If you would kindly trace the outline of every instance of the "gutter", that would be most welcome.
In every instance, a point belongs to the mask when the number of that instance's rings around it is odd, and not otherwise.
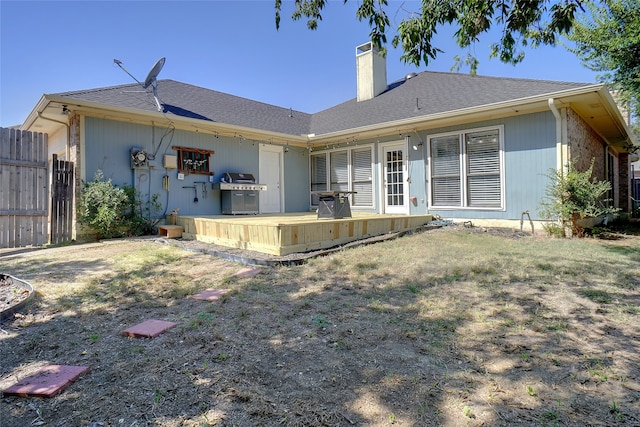
[[[627,135],[627,140],[630,145],[636,146],[640,145],[638,141],[634,140],[636,139],[634,133],[630,130],[629,126],[626,121],[621,114],[620,110],[616,102],[613,98],[608,90],[598,90],[598,95],[602,101],[607,111],[611,116],[614,120],[616,126],[621,133]]]
[[[32,126],[39,116],[44,109],[48,106],[49,102],[45,93],[39,100],[35,107],[27,117],[24,122],[20,127],[21,130],[28,130]]]
[[[70,137],[70,127],[69,123],[46,117],[41,114],[52,102],[55,102],[50,95],[44,94],[39,100],[35,107],[27,117],[24,122],[20,127],[21,130],[29,130],[35,123],[37,119],[40,119],[64,125],[67,131],[66,134],[65,155],[68,160],[70,157],[71,144]]]
[[[44,95],[37,107],[29,118],[34,121],[34,113],[40,110],[41,105],[51,102],[58,102],[73,105],[76,112],[92,113],[96,116],[106,118],[111,117],[122,118],[119,114],[127,116],[130,121],[136,121],[135,117],[148,119],[160,119],[169,120],[182,129],[198,129],[213,133],[222,131],[231,134],[240,134],[246,137],[255,137],[266,140],[278,141],[284,143],[289,141],[292,145],[307,146],[324,144],[325,142],[359,134],[371,136],[396,133],[400,130],[408,132],[413,130],[418,125],[428,121],[446,120],[455,117],[486,113],[503,109],[511,109],[518,110],[524,105],[540,104],[541,109],[552,94],[555,98],[561,98],[601,91],[604,85],[600,84],[579,87],[544,95],[539,95],[450,111],[430,115],[414,117],[382,123],[377,123],[354,128],[340,130],[322,134],[293,135],[216,122],[207,123],[201,120],[168,115],[164,113],[138,110],[56,95]],[[108,115],[104,115],[106,109],[111,109]]]
[[[307,135],[309,142],[319,144],[325,141],[361,133],[366,134],[376,134],[381,135],[381,132],[396,133],[400,128],[407,132],[413,131],[416,125],[424,123],[426,121],[432,121],[448,119],[453,117],[468,116],[473,114],[490,113],[495,110],[508,109],[521,110],[524,105],[529,105],[539,103],[543,103],[549,99],[549,95],[553,95],[557,98],[561,98],[598,92],[605,86],[601,84],[592,85],[556,92],[494,103],[448,111],[429,115],[413,117],[384,123],[377,123],[356,128],[336,131],[318,135],[314,134]]]
[[[210,122],[198,119],[182,117],[171,114],[155,111],[149,111],[100,103],[55,95],[47,95],[47,99],[51,102],[66,104],[73,107],[74,112],[100,118],[124,120],[135,123],[142,123],[149,120],[166,121],[173,124],[177,129],[188,130],[205,131],[212,134],[218,133],[225,136],[242,136],[248,139],[255,137],[264,138],[265,141],[273,140],[273,142],[279,141],[283,145],[288,142],[304,147],[308,140],[307,135],[292,135],[266,130],[257,129],[213,121]]]

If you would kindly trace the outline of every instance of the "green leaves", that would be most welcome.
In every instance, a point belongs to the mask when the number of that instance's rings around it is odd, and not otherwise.
[[[564,224],[569,224],[578,219],[593,217],[616,213],[619,209],[608,206],[609,200],[605,197],[611,189],[611,183],[605,180],[601,181],[592,178],[594,159],[592,159],[590,167],[583,171],[577,171],[574,162],[568,163],[566,172],[561,170],[552,169],[549,174],[550,182],[547,188],[546,197],[540,204],[540,214],[544,219],[558,220]]]
[[[423,63],[427,66],[442,50],[434,44],[433,39],[439,28],[445,25],[454,25],[456,43],[463,49],[481,41],[481,36],[489,36],[490,30],[499,28],[499,39],[491,44],[491,55],[506,63],[517,64],[524,59],[524,46],[555,45],[558,35],[569,32],[573,25],[576,11],[580,8],[584,0],[421,0],[419,10],[407,9],[415,4],[404,2],[400,5],[389,5],[387,0],[360,0],[355,17],[360,21],[368,21],[371,30],[370,35],[371,40],[381,52],[385,52],[384,45],[387,41],[387,32],[396,32],[391,41],[394,47],[401,46],[404,52],[401,60],[419,66]],[[296,0],[292,20],[306,18],[308,29],[316,29],[328,2],[324,0]],[[279,28],[282,0],[275,0],[276,18],[276,28]],[[468,61],[474,74],[478,64],[477,57]],[[391,28],[389,15],[400,20],[395,29]]]
[[[81,224],[87,225],[97,232],[99,238],[110,238],[123,236],[128,233],[132,235],[141,235],[151,232],[157,221],[150,218],[159,211],[160,207],[157,194],[151,195],[148,201],[144,202],[134,188],[126,186],[122,188],[116,186],[110,180],[104,180],[103,171],[99,170],[95,173],[93,181],[84,183],[77,210],[78,219]]]
[[[386,55],[386,49],[383,47],[386,42],[386,30],[390,23],[389,19],[384,10],[384,6],[387,6],[387,0],[361,0],[361,3],[356,12],[356,16],[360,22],[368,18],[369,26],[371,27],[370,38],[374,45],[379,48],[379,51]]]
[[[95,174],[94,181],[85,184],[79,201],[78,212],[78,218],[80,223],[91,226],[98,233],[99,237],[111,238],[120,234],[118,229],[124,220],[125,216],[125,211],[129,198],[127,194],[124,190],[113,185],[110,179],[105,181],[102,171],[98,170]]]
[[[321,11],[326,7],[326,0],[295,0],[295,9],[290,18],[295,21],[305,18],[307,19],[307,25],[308,29],[313,30],[317,29],[318,23],[322,18]],[[282,0],[275,0],[275,15],[276,29],[279,29],[281,18]]]
[[[597,5],[589,3],[587,12],[581,14],[568,36],[576,45],[571,51],[577,55],[585,66],[595,71],[601,71],[605,73],[598,77],[601,81],[609,83],[620,92],[622,102],[636,114],[640,113],[640,4],[635,0],[608,0]]]

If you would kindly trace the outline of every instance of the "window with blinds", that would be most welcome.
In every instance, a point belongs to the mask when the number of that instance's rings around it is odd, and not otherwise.
[[[349,191],[349,172],[348,151],[342,151],[330,152],[330,186],[331,190],[340,191]]]
[[[352,195],[352,202],[353,206],[362,206],[369,207],[373,205],[372,152],[370,147],[351,150],[352,178],[352,191],[357,192]]]
[[[465,146],[467,169],[467,205],[471,207],[501,207],[500,151],[499,134],[497,130],[489,130],[487,131],[470,133],[465,135]]]
[[[373,156],[372,146],[367,146],[315,154],[310,155],[311,183],[311,192],[328,190],[341,191],[353,191],[357,193],[351,195],[351,204],[356,207],[373,207],[373,168],[372,164]],[[312,193],[311,206],[317,206],[320,198]]]
[[[312,155],[310,168],[311,170],[311,192],[320,191],[327,191],[327,157],[324,153],[320,155]],[[317,206],[319,202],[319,195],[312,195],[311,205]]]
[[[432,205],[437,206],[456,206],[460,205],[461,197],[461,168],[460,164],[461,160],[460,139],[458,135],[440,137],[431,139],[431,183]]]
[[[431,182],[431,206],[438,207],[499,208],[503,206],[502,194],[503,170],[501,151],[502,151],[502,127],[497,127],[456,133],[452,134],[436,135],[429,138]]]

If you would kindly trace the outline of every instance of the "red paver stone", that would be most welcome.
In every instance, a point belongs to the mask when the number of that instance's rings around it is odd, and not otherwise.
[[[24,378],[19,382],[2,391],[4,395],[12,395],[26,397],[32,396],[37,397],[51,397],[59,393],[68,386],[83,373],[90,368],[83,366],[55,365],[49,365]]]
[[[250,277],[254,276],[260,273],[261,273],[261,269],[255,268],[243,268],[234,274],[235,276]]]
[[[214,301],[219,299],[223,295],[230,291],[229,289],[207,289],[193,296],[193,298],[199,300],[203,300]]]
[[[123,331],[123,335],[136,338],[143,337],[154,338],[174,327],[178,324],[177,323],[159,320],[151,319],[126,329]]]

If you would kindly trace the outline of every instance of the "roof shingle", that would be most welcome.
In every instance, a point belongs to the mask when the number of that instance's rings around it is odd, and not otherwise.
[[[305,113],[171,80],[158,80],[158,96],[167,114],[292,135],[323,134],[452,111],[548,94],[588,86],[592,84],[525,79],[476,76],[467,74],[432,72],[424,71],[409,79],[403,79],[389,85],[388,90],[370,100],[357,102],[355,98],[314,114]],[[138,109],[151,112],[157,110],[151,92],[142,90],[139,85],[131,84],[95,89],[61,93],[57,96],[88,101],[124,108]]]

